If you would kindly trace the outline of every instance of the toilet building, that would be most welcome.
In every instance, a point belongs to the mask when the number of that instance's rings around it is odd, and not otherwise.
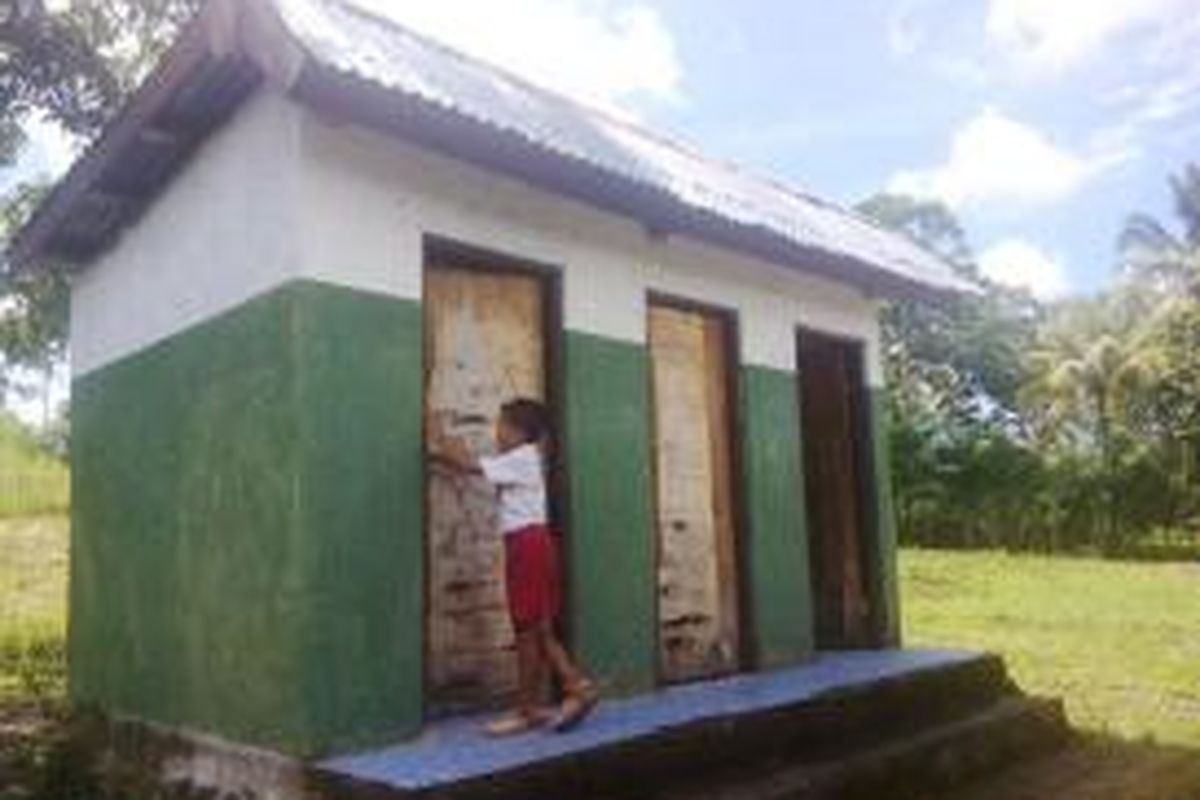
[[[11,256],[27,269],[58,260],[72,269],[73,483],[69,655],[72,700],[111,714],[308,756],[412,736],[427,720],[501,703],[516,679],[492,493],[475,479],[440,472],[424,458],[423,417],[437,412],[480,453],[488,450],[499,403],[518,394],[544,399],[557,421],[550,476],[568,586],[564,636],[610,696],[801,663],[820,651],[897,646],[899,628],[877,314],[886,298],[962,290],[949,268],[911,243],[835,206],[701,155],[687,146],[521,81],[336,0],[218,0],[207,5],[134,97],[52,193],[14,243]]]

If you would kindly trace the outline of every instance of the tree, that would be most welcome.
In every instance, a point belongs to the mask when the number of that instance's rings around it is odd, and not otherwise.
[[[77,0],[51,12],[41,0],[11,0],[0,13],[0,167],[12,164],[26,143],[22,127],[31,116],[40,115],[61,125],[65,131],[85,139],[95,135],[146,72],[199,2],[193,0]],[[57,265],[46,264],[25,272],[15,272],[6,264],[0,274],[0,352],[5,370],[0,388],[11,387],[13,368],[32,369],[47,377],[43,387],[44,421],[49,419],[49,378],[65,357],[69,293],[67,277]],[[5,240],[22,225],[45,192],[45,179],[16,187],[0,201],[0,234]]]
[[[1018,437],[1017,392],[1024,379],[1023,351],[1031,341],[1041,311],[1029,293],[1012,291],[981,278],[963,230],[949,209],[940,204],[896,195],[878,195],[859,205],[858,210],[883,226],[903,232],[947,261],[959,274],[978,284],[981,293],[929,302],[911,300],[892,303],[883,312],[882,327],[896,502],[902,536],[908,541],[929,544],[997,543],[1000,526],[1007,524],[1012,534],[1022,538],[1029,504],[1025,491],[1039,462]]]
[[[1137,532],[1139,524],[1122,524],[1120,505],[1127,481],[1134,473],[1144,473],[1157,454],[1141,446],[1147,444],[1146,430],[1137,423],[1162,366],[1162,352],[1150,334],[1151,328],[1142,315],[1143,299],[1139,293],[1115,290],[1097,297],[1068,301],[1055,308],[1029,355],[1030,378],[1021,395],[1043,450],[1052,455],[1056,448],[1067,448],[1081,465],[1094,457],[1098,470],[1095,488],[1102,501],[1101,544],[1110,550],[1126,543],[1121,540]],[[1149,521],[1150,515],[1141,512],[1139,521]]]
[[[20,0],[8,3],[0,18],[0,122],[7,133],[10,159],[21,139],[20,123],[29,114],[44,114],[71,132],[87,136],[102,124],[119,98],[119,83],[100,51],[102,43],[90,38],[86,18],[92,14],[70,9],[55,13],[48,12],[40,0]]]
[[[1129,217],[1118,241],[1124,277],[1149,287],[1166,296],[1185,294],[1200,301],[1200,165],[1188,164],[1181,174],[1168,178],[1176,211],[1183,228],[1182,234],[1175,233],[1165,224],[1148,214],[1138,213]]]
[[[965,234],[950,210],[940,203],[881,193],[858,205],[857,209],[883,226],[903,233],[944,258],[955,271],[980,287],[979,295],[950,298],[938,302],[904,301],[890,304],[882,316],[886,359],[898,392],[939,395],[939,404],[960,406],[962,412],[973,415],[1010,412],[1015,406],[1016,392],[1023,379],[1023,353],[1032,340],[1033,330],[1042,310],[1029,293],[1006,288],[981,277]],[[914,386],[913,381],[926,384],[923,389]]]

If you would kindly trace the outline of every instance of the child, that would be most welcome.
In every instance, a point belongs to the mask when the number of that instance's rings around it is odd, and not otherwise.
[[[584,719],[597,702],[597,692],[560,643],[554,631],[561,605],[556,545],[549,528],[542,447],[550,432],[546,407],[536,401],[519,397],[502,405],[495,432],[498,455],[474,459],[461,439],[447,436],[436,418],[429,433],[429,457],[454,469],[482,476],[497,488],[499,503],[499,527],[504,539],[508,606],[516,637],[518,664],[518,693],[516,710],[488,724],[487,732],[496,736],[520,733],[550,723],[550,716],[537,705],[547,665],[555,671],[566,694],[553,725],[555,731],[568,731]]]

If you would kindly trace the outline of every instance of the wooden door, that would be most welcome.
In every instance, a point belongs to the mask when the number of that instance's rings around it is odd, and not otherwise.
[[[861,346],[811,332],[800,336],[800,389],[802,413],[802,434],[817,647],[824,649],[863,647],[871,644],[870,609],[866,577],[865,500],[863,488],[862,361]]]
[[[649,344],[652,378],[658,565],[658,633],[660,674],[670,682],[734,672],[739,660],[738,583],[730,402],[731,339],[728,320],[721,315],[654,303],[649,310]]]
[[[427,473],[427,647],[426,679],[431,704],[435,709],[452,710],[496,704],[516,689],[516,668],[512,631],[505,605],[502,541],[496,523],[496,493],[482,478],[465,476],[431,465]],[[425,273],[426,410],[444,415],[449,433],[463,437],[476,454],[492,453],[495,421],[501,404],[517,395],[540,399],[545,397],[544,289],[539,279],[521,273],[448,268],[433,264]]]

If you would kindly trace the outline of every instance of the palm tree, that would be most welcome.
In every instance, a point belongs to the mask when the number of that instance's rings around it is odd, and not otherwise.
[[[1061,305],[1028,356],[1030,380],[1022,390],[1021,401],[1031,412],[1043,442],[1064,441],[1097,453],[1105,478],[1106,539],[1113,544],[1116,533],[1117,496],[1113,490],[1118,466],[1118,435],[1129,423],[1131,409],[1160,370],[1161,352],[1150,335],[1150,329],[1142,315],[1143,302],[1139,294],[1127,292],[1068,302]]]
[[[1186,294],[1200,300],[1200,166],[1189,163],[1179,175],[1171,176],[1169,181],[1177,216],[1182,223],[1182,234],[1177,234],[1151,215],[1140,213],[1129,216],[1119,240],[1122,271],[1127,278],[1143,283],[1163,294]]]

